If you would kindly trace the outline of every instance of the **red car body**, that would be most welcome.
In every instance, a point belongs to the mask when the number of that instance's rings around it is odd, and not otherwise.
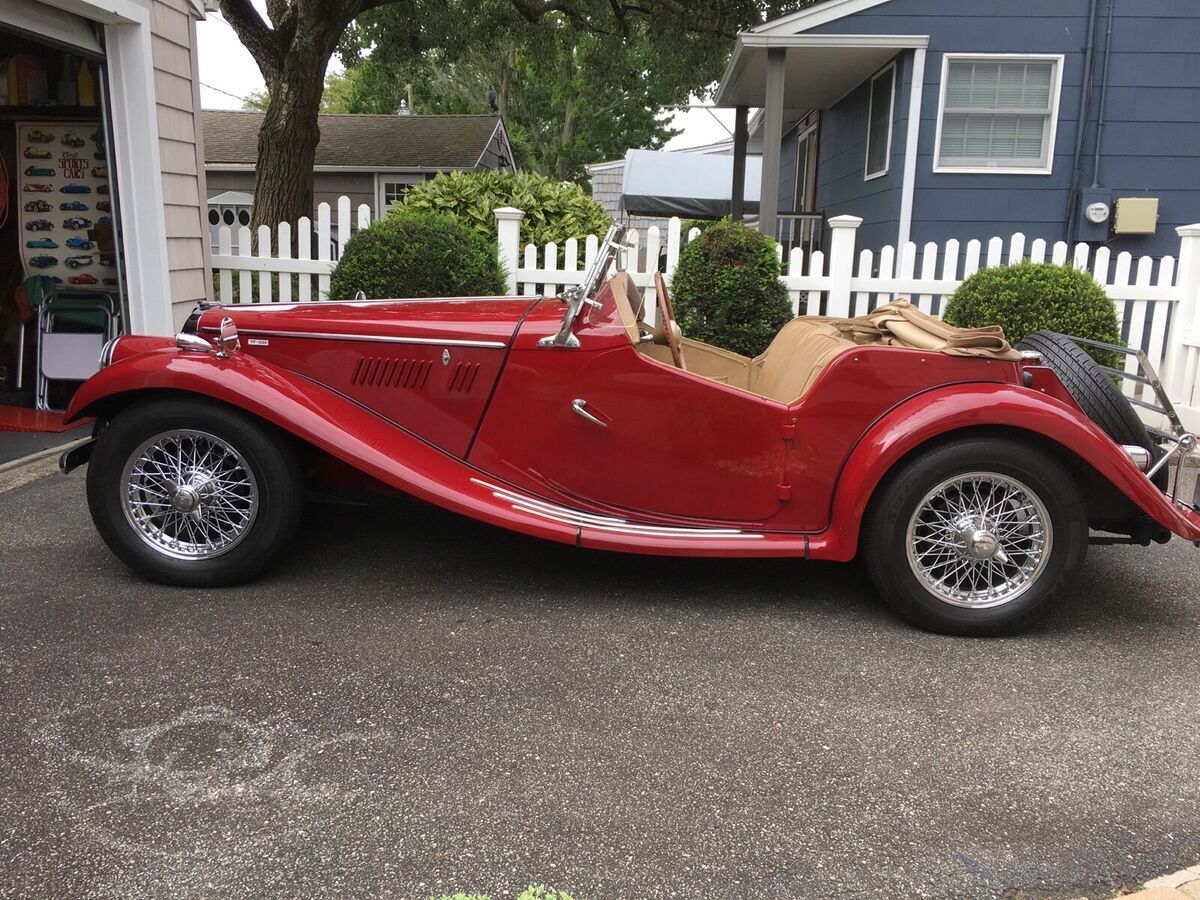
[[[110,418],[131,401],[156,392],[189,393],[236,406],[383,484],[464,515],[530,535],[584,547],[665,555],[780,556],[850,560],[857,552],[865,510],[884,477],[907,455],[951,433],[1018,435],[1074,461],[1161,538],[1168,532],[1200,542],[1200,513],[1166,496],[1078,406],[1049,368],[1023,361],[986,359],[868,344],[837,354],[796,402],[780,403],[649,358],[632,343],[607,286],[574,325],[579,348],[538,345],[559,331],[564,305],[557,297],[300,303],[207,308],[190,329],[215,345],[225,317],[237,327],[241,350],[224,355],[178,348],[172,339],[128,336],[109,349],[110,361],[74,395],[67,418]]]

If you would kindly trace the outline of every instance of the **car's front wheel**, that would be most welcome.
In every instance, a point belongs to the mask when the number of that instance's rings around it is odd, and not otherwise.
[[[222,586],[247,581],[271,564],[285,548],[296,531],[303,505],[303,479],[292,447],[267,426],[237,410],[198,398],[151,399],[124,410],[102,431],[89,464],[87,490],[92,518],[109,548],[132,569],[152,581],[183,586]]]
[[[1083,562],[1088,542],[1087,516],[1075,482],[1059,462],[1036,447],[1005,439],[981,438],[946,443],[919,454],[892,473],[872,503],[862,546],[874,584],[890,605],[907,620],[927,630],[953,635],[984,636],[1013,633],[1039,615]]]

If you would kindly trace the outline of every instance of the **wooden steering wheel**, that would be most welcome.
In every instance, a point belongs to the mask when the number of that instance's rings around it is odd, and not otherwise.
[[[665,282],[660,272],[654,271],[654,278],[655,291],[660,320],[675,367],[687,372],[681,341],[682,333],[675,317],[673,308]]]

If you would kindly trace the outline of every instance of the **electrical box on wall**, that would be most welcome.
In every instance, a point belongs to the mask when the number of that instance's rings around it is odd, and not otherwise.
[[[1115,234],[1153,234],[1157,231],[1159,212],[1159,198],[1119,198],[1116,202],[1116,212],[1114,230]]]
[[[1112,209],[1112,191],[1105,188],[1092,188],[1081,191],[1076,234],[1078,240],[1088,242],[1102,242],[1108,239],[1111,227]]]

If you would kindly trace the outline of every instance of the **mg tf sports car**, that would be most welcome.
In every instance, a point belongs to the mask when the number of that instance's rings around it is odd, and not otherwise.
[[[928,629],[973,636],[1013,631],[1041,612],[1081,565],[1090,541],[1144,543],[1179,537],[1200,542],[1200,511],[1171,493],[1196,438],[1179,428],[1149,434],[1109,376],[1070,340],[1047,332],[1034,335],[1024,353],[1009,346],[998,329],[955,330],[899,300],[859,319],[796,318],[783,327],[763,355],[751,359],[681,336],[666,285],[656,279],[657,327],[645,324],[642,295],[627,273],[612,273],[622,231],[612,229],[577,287],[558,297],[321,302],[201,308],[175,339],[125,335],[105,346],[101,369],[75,394],[67,418],[96,417],[96,438],[62,458],[64,472],[90,459],[86,493],[98,531],[118,558],[149,579],[184,586],[226,585],[251,579],[289,549],[308,485],[355,477],[506,529],[583,548],[659,555],[864,560],[881,594],[906,619]]]

